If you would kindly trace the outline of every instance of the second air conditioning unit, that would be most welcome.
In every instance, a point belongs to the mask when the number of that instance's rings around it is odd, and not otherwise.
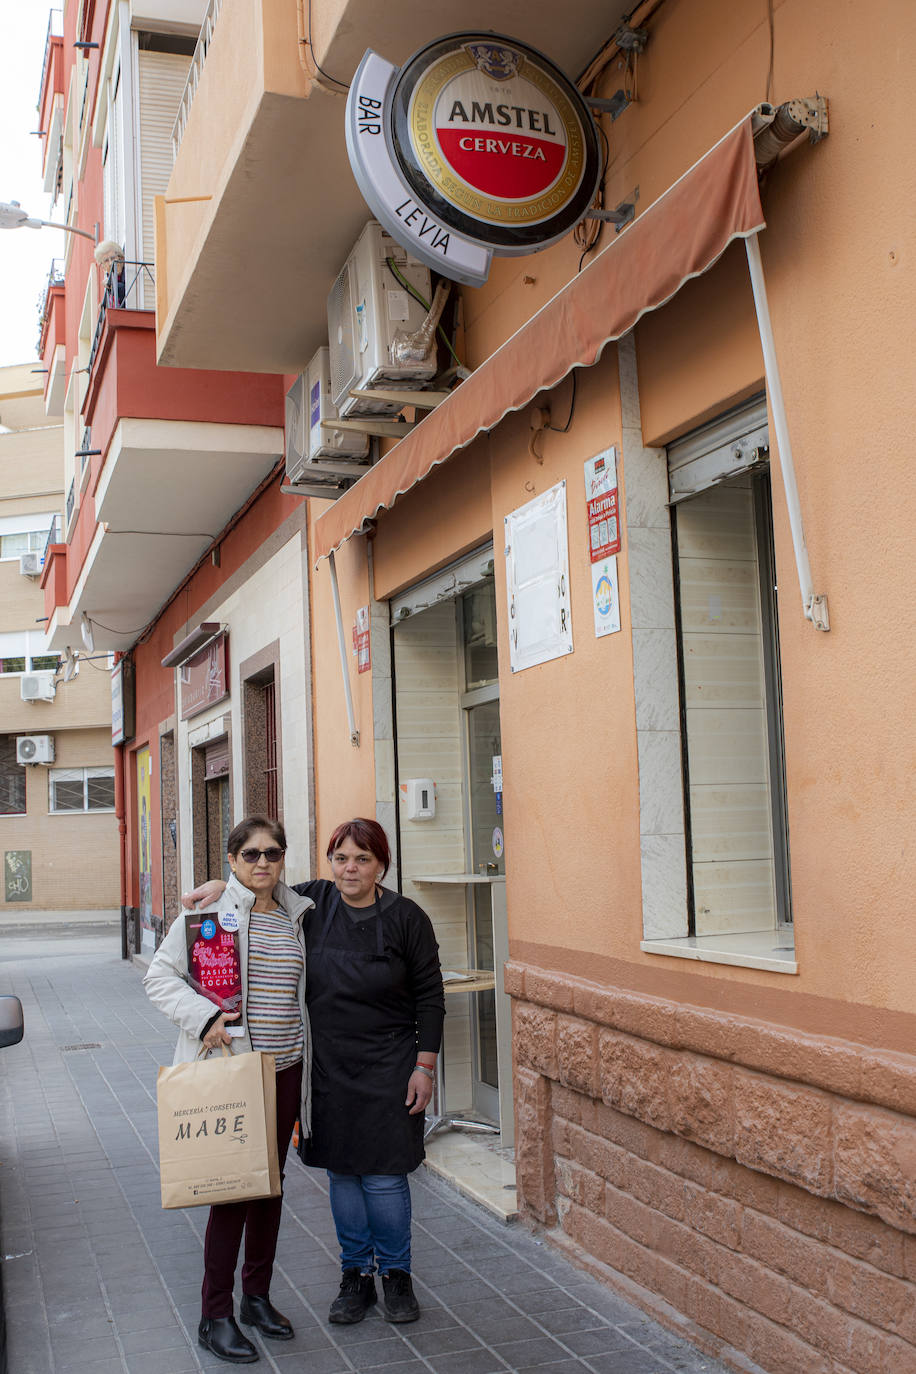
[[[16,741],[16,760],[19,765],[49,764],[54,762],[55,756],[54,736],[45,734],[41,735],[19,736]]]
[[[394,386],[399,390],[423,388],[437,373],[435,340],[429,353],[423,358],[398,358],[398,343],[421,328],[428,310],[399,280],[399,276],[429,305],[432,300],[429,270],[407,253],[376,221],[368,222],[332,288],[328,298],[331,397],[341,417],[364,415],[396,415],[403,407],[403,401],[385,401],[351,394]]]
[[[20,680],[20,690],[21,700],[26,702],[45,701],[52,701],[56,695],[55,674],[52,670],[39,672],[23,674]]]
[[[30,576],[40,576],[42,571],[43,563],[43,555],[37,552],[30,552],[19,555],[19,570],[20,574]]]
[[[317,351],[305,372],[298,377],[286,395],[286,477],[292,483],[329,476],[359,476],[369,457],[369,437],[365,434],[327,427],[339,417],[331,396],[329,349],[325,346]]]

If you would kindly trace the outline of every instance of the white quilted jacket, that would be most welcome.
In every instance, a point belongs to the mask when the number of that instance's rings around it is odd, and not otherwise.
[[[185,914],[184,910],[173,924],[155,954],[144,979],[144,987],[152,1003],[180,1029],[172,1063],[192,1062],[202,1050],[201,1035],[216,1009],[213,1002],[193,990],[187,982],[188,971]],[[299,981],[298,996],[305,1031],[300,1129],[304,1137],[310,1133],[310,1103],[311,1041],[308,1014],[305,1003],[305,947],[303,920],[306,912],[315,906],[311,899],[301,896],[282,883],[277,883],[273,897],[289,914],[303,953],[303,973]],[[235,1053],[252,1050],[247,1028],[248,941],[249,915],[256,895],[232,875],[218,903],[197,909],[197,914],[236,913],[239,923],[244,1035],[234,1039],[230,1048]]]

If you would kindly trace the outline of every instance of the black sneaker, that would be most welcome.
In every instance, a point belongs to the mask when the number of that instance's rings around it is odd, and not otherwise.
[[[410,1273],[400,1269],[393,1269],[382,1276],[384,1295],[384,1304],[383,1315],[386,1321],[396,1323],[404,1323],[416,1321],[420,1315],[419,1305],[413,1291]]]
[[[358,1268],[354,1267],[344,1270],[338,1295],[330,1307],[329,1322],[337,1324],[352,1324],[362,1321],[369,1308],[377,1302],[377,1294],[373,1274],[361,1274]]]

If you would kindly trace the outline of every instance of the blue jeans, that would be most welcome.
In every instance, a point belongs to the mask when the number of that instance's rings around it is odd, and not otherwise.
[[[341,1252],[341,1269],[357,1268],[364,1273],[374,1272],[376,1264],[381,1275],[396,1269],[411,1272],[411,1197],[406,1175],[355,1175],[339,1174],[328,1170],[331,1208]]]

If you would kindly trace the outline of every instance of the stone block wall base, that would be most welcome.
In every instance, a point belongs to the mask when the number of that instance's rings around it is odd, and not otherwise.
[[[599,1281],[677,1336],[692,1343],[698,1350],[717,1359],[739,1374],[766,1374],[765,1370],[742,1353],[686,1317],[657,1294],[628,1278],[617,1270],[584,1251],[559,1228],[546,1231],[537,1226],[538,1234],[575,1266]]]
[[[638,1305],[742,1372],[758,1367],[767,1374],[916,1374],[916,1057],[794,1032],[742,1017],[676,1004],[510,962],[505,979],[513,999],[517,1182],[520,1212],[616,1287],[631,1283]]]

